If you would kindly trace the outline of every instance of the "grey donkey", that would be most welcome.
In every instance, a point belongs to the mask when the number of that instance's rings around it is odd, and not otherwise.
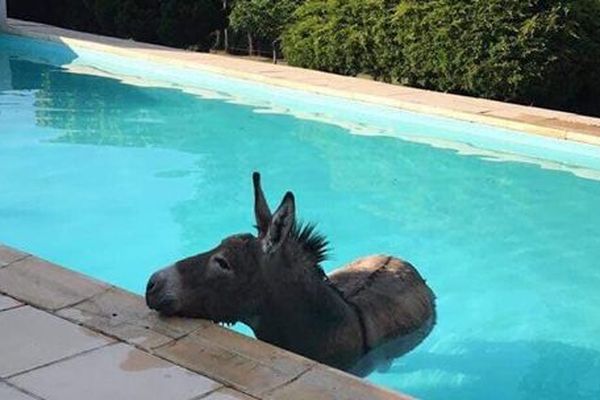
[[[415,268],[409,263],[394,257],[380,255],[363,258],[326,275],[319,264],[327,257],[328,243],[324,236],[316,232],[314,225],[296,223],[294,194],[287,192],[274,214],[270,210],[261,187],[260,175],[255,172],[253,178],[257,235],[243,233],[227,237],[214,249],[182,260],[153,274],[147,284],[146,297],[147,305],[165,315],[203,318],[225,324],[242,322],[251,327],[257,338],[320,362],[359,375],[365,375],[379,365],[389,365],[390,361],[413,349],[431,332],[436,319],[434,294]]]

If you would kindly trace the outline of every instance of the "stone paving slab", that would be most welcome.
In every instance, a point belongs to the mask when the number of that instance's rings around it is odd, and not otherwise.
[[[209,321],[197,319],[169,318],[162,318],[148,308],[141,297],[121,289],[114,287],[73,306],[60,310],[57,314],[82,325],[115,337],[148,350],[158,347],[186,335],[195,330],[212,325]]]
[[[228,388],[224,388],[210,394],[206,397],[202,398],[202,400],[254,400],[255,398],[244,394],[234,390]]]
[[[68,322],[44,312],[28,306],[18,308],[0,312],[0,353],[1,357],[0,368],[0,377],[5,378],[58,360],[67,357],[108,344],[113,341],[96,333]]]
[[[82,48],[176,66],[206,71],[278,86],[394,107],[406,110],[441,116],[563,139],[600,145],[600,118],[579,115],[570,113],[465,96],[399,86],[363,79],[281,65],[275,65],[228,56],[194,52],[69,30],[36,23],[9,19],[11,33],[62,43],[75,49]]]
[[[12,298],[6,296],[0,295],[0,311],[2,311],[22,305],[23,303],[20,302]]]
[[[109,289],[109,285],[93,280],[41,259],[32,256],[12,263],[5,267],[0,269],[0,292],[7,294],[17,299],[26,299],[28,303],[47,310],[56,310],[78,302]]]
[[[3,400],[37,400],[37,399],[10,386],[4,382],[0,382],[0,399]]]
[[[57,314],[62,317],[89,328],[117,338],[126,342],[149,350],[172,341],[172,338],[152,330],[147,327],[141,326],[128,322],[134,318],[136,313],[122,312],[123,309],[127,309],[127,300],[120,306],[115,302],[113,307],[94,297],[84,302],[58,311]]]
[[[244,356],[268,366],[273,369],[291,377],[297,376],[312,367],[316,365],[316,362],[261,341],[249,338],[237,332],[228,329],[224,329],[217,325],[211,324],[207,328],[195,331],[189,336],[190,340],[197,338],[209,341],[215,345],[230,349],[236,353]]]
[[[410,400],[410,397],[402,397],[397,394],[387,390],[370,387],[365,387],[363,383],[360,379],[325,366],[319,365],[288,384],[266,394],[263,398],[271,400],[304,400],[308,399],[315,400],[397,400],[399,399]]]
[[[216,345],[211,341],[195,335],[188,335],[175,343],[156,349],[154,353],[165,359],[204,375],[221,381],[240,391],[260,398],[265,393],[292,380],[296,377],[244,354],[240,354],[228,347],[221,347]]]
[[[2,245],[0,245],[0,268],[4,267],[16,261],[20,260],[29,256],[27,253],[21,252],[15,249]]]
[[[221,385],[214,381],[169,363],[125,344],[115,344],[82,354],[64,361],[53,364],[10,379],[11,383],[48,400],[161,400],[191,400],[219,388]]]

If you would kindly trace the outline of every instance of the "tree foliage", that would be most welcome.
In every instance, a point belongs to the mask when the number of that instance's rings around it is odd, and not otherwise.
[[[302,0],[238,0],[234,4],[230,17],[230,27],[235,30],[241,32],[248,33],[260,39],[267,41],[272,42],[278,39],[289,22],[292,15]]]

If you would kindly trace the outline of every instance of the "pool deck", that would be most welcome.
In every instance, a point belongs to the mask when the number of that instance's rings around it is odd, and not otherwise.
[[[469,121],[561,139],[600,145],[600,119],[564,112],[418,89],[282,65],[277,65],[227,56],[194,52],[69,30],[27,21],[8,19],[9,31],[15,34],[62,43],[70,47],[101,51],[123,56],[205,71],[283,87],[399,108],[405,110]]]
[[[163,318],[147,308],[142,297],[93,279],[12,248],[0,244],[0,399],[36,400],[135,400],[139,399],[166,400],[249,400],[253,399],[320,400],[400,400],[409,398],[377,387],[355,377],[270,345],[247,337],[201,319]]]

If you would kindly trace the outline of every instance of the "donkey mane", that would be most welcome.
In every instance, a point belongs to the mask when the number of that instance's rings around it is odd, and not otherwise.
[[[316,267],[320,269],[320,263],[325,260],[328,259],[330,250],[330,244],[325,235],[319,233],[316,229],[316,224],[312,223],[296,222],[290,232],[290,237],[300,244],[303,250],[310,254],[314,258]]]
[[[297,241],[305,252],[314,257],[315,262],[311,270],[315,273],[319,280],[323,282],[345,301],[347,300],[343,292],[333,284],[324,270],[320,263],[329,258],[331,250],[330,244],[326,236],[316,230],[316,224],[309,222],[296,222],[290,232],[290,238]]]

